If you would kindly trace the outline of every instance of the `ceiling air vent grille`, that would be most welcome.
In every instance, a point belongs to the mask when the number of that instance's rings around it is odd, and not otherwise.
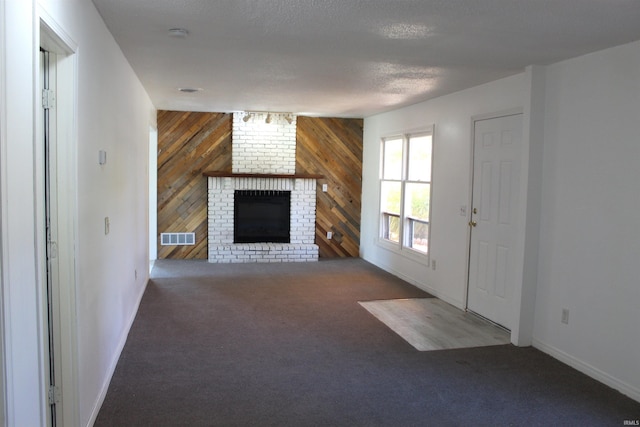
[[[195,245],[195,233],[161,233],[161,246],[170,245]]]

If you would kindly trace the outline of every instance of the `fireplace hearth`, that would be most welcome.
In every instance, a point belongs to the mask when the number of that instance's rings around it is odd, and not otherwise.
[[[234,243],[290,243],[290,209],[291,191],[263,190],[235,190],[234,195]]]

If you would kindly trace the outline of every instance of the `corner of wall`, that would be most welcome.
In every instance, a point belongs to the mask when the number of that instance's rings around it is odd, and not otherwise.
[[[523,176],[527,177],[523,181],[521,193],[525,195],[524,212],[522,216],[525,220],[522,247],[522,272],[520,284],[516,285],[514,299],[517,307],[512,329],[512,342],[519,346],[528,346],[532,344],[534,323],[537,282],[539,238],[541,209],[542,175],[542,153],[544,142],[544,111],[545,71],[544,67],[534,66],[528,66],[525,73],[526,82],[526,91],[524,105],[523,130],[523,144],[526,149],[523,152]]]

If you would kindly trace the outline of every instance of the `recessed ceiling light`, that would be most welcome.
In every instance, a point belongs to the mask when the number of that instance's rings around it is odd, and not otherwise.
[[[180,38],[184,38],[189,34],[187,30],[183,28],[173,28],[168,30],[169,35],[173,37]]]
[[[179,91],[185,93],[193,93],[198,92],[202,90],[201,88],[194,88],[186,87],[184,88],[178,88]]]

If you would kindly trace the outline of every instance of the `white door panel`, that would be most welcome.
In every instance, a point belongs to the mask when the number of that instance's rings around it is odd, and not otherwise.
[[[470,255],[469,261],[468,308],[473,311],[509,329],[511,314],[511,298],[514,285],[514,250],[517,225],[515,215],[518,210],[519,199],[518,194],[520,174],[520,156],[522,133],[522,114],[477,121],[474,124],[474,157]]]

